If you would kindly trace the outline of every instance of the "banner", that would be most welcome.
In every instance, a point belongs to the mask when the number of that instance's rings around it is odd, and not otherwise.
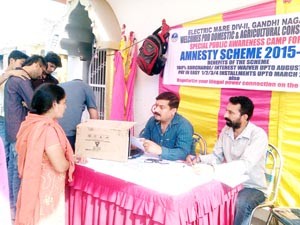
[[[295,92],[300,92],[300,17],[298,13],[255,18],[251,19],[234,21],[215,24],[181,28],[171,30],[167,55],[167,61],[164,72],[164,84],[208,87],[223,88],[232,88],[258,90],[265,90]]]

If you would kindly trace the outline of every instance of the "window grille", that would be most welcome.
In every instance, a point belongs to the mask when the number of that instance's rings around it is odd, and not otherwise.
[[[106,54],[107,54],[106,50],[94,48],[92,58],[89,69],[88,80],[89,84],[92,88],[94,92],[96,99],[97,107],[99,114],[99,118],[103,120],[104,118],[105,120],[105,110],[106,80]]]

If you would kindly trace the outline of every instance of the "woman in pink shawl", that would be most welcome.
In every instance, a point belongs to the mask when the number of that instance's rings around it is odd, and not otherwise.
[[[17,140],[16,147],[18,154],[18,169],[21,180],[21,184],[17,202],[17,212],[15,225],[38,225],[46,224],[65,225],[65,199],[64,197],[66,177],[67,175],[68,181],[72,181],[72,174],[74,170],[73,152],[63,130],[57,122],[57,119],[62,117],[66,108],[66,98],[64,90],[59,86],[52,84],[43,84],[35,92],[31,104],[31,111],[22,124],[17,135]]]

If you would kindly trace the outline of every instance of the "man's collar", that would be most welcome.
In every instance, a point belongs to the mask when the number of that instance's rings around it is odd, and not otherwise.
[[[253,126],[253,124],[249,121],[245,128],[243,130],[238,136],[244,137],[249,139],[251,137],[251,133],[252,129],[251,129]],[[234,132],[232,128],[233,127],[228,127],[227,125],[228,129],[226,131],[227,134],[231,136],[231,134],[234,138]]]

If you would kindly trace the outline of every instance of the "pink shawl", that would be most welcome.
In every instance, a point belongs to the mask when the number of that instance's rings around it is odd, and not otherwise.
[[[16,148],[18,153],[18,167],[19,175],[22,180],[22,189],[19,194],[17,205],[19,209],[18,218],[18,224],[35,224],[34,217],[38,215],[34,215],[35,207],[39,207],[38,197],[41,180],[41,174],[43,154],[45,150],[45,145],[47,130],[52,127],[55,129],[66,157],[70,164],[68,172],[68,181],[71,182],[73,173],[75,168],[72,149],[61,126],[54,120],[45,116],[33,114],[29,113],[25,120],[22,123],[17,136]]]

